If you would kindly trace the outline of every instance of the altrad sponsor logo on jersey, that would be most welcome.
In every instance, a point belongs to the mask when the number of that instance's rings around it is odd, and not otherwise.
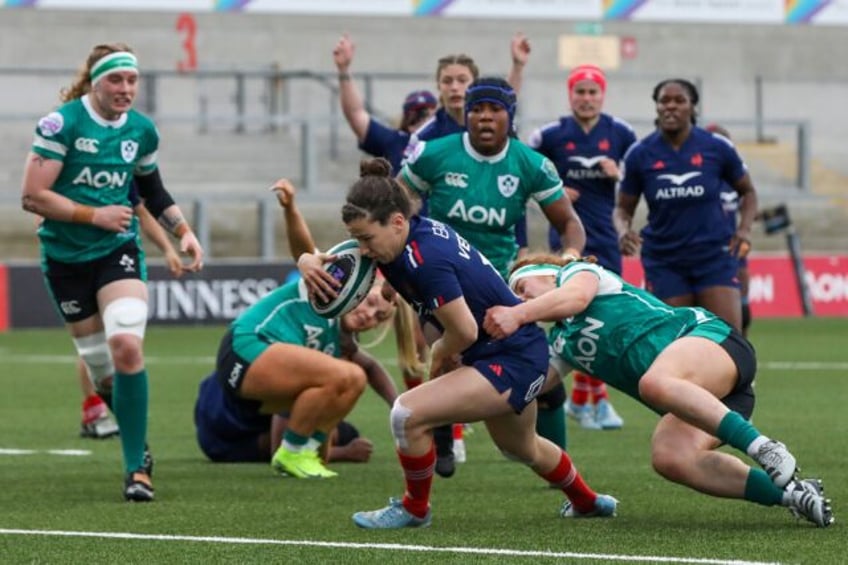
[[[566,178],[575,180],[596,179],[606,178],[606,174],[598,166],[601,160],[607,157],[604,155],[599,155],[594,157],[570,156],[567,161],[578,163],[581,168],[569,168],[566,173]]]
[[[660,187],[656,190],[656,200],[667,200],[681,198],[696,198],[705,195],[705,187],[700,184],[684,184],[688,181],[701,175],[701,171],[692,171],[681,175],[669,174],[662,174],[657,177],[658,180],[667,180],[671,182],[673,186]]]
[[[71,181],[75,185],[86,185],[98,188],[119,188],[126,185],[128,178],[127,172],[109,171],[104,170],[93,172],[91,168],[87,166]]]

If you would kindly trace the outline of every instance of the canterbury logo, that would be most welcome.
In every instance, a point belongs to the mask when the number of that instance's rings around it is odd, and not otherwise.
[[[657,179],[667,179],[673,184],[677,186],[682,186],[686,182],[691,179],[701,175],[702,173],[698,171],[693,171],[681,175],[667,174],[658,175]]]
[[[81,308],[76,300],[69,301],[62,301],[60,304],[60,308],[64,314],[69,315],[79,314],[81,312]]]
[[[468,179],[468,175],[463,173],[448,172],[445,176],[445,182],[448,186],[452,186],[460,188],[466,188],[468,185],[467,181]]]
[[[580,164],[583,168],[590,169],[595,167],[600,161],[606,157],[605,155],[601,155],[593,157],[571,156],[567,159],[570,161],[574,161]]]
[[[77,138],[74,143],[74,146],[76,150],[83,152],[95,154],[98,153],[98,147],[99,141],[95,139],[85,138]]]

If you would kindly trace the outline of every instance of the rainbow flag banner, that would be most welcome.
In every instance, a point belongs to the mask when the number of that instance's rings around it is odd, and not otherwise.
[[[605,19],[620,20],[667,22],[708,23],[723,23],[780,24],[784,22],[784,0],[729,0],[718,3],[711,0],[688,0],[684,3],[677,0],[604,0],[603,15]]]

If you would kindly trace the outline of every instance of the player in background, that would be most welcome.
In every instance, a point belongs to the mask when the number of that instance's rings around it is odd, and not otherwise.
[[[566,192],[583,224],[586,234],[586,245],[582,255],[593,255],[604,268],[620,275],[622,271],[622,260],[612,216],[615,200],[615,187],[620,177],[619,164],[625,153],[637,140],[631,126],[618,118],[602,112],[608,82],[603,70],[593,65],[581,65],[573,68],[567,79],[568,97],[571,113],[534,130],[528,138],[528,145],[552,161],[564,183]],[[571,397],[566,404],[566,411],[585,429],[620,429],[624,422],[610,402],[605,382],[579,371],[574,371]],[[558,254],[563,251],[559,235],[553,227],[549,231],[549,248]],[[555,388],[559,393],[550,410],[562,409],[559,401],[566,395],[561,383]]]
[[[437,63],[436,78],[440,105],[433,116],[418,129],[411,138],[407,154],[412,154],[420,141],[434,140],[445,136],[464,132],[466,128],[465,98],[468,87],[479,78],[479,68],[473,59],[465,54],[451,54],[440,58]],[[465,460],[462,425],[444,425],[435,430],[437,456],[437,472],[440,476],[449,477],[454,473],[456,458],[461,462]],[[513,35],[510,43],[511,65],[507,80],[516,93],[520,91],[523,80],[523,70],[529,58],[531,47],[528,38],[520,31]],[[427,357],[426,344],[436,338],[432,335],[424,337],[419,331],[419,367],[424,366],[424,361]],[[517,242],[520,248],[527,247],[526,220],[523,220],[517,231]],[[421,214],[428,215],[426,198],[422,203]],[[455,457],[454,445],[457,446],[458,457]]]
[[[148,378],[143,355],[143,341],[147,319],[146,269],[138,243],[138,222],[128,201],[130,188],[134,179],[146,206],[162,225],[180,240],[180,250],[193,258],[186,268],[196,270],[202,265],[202,249],[181,212],[162,183],[157,164],[159,133],[151,120],[133,109],[139,78],[138,60],[125,43],[95,45],[72,85],[59,94],[63,104],[38,122],[23,174],[22,209],[45,218],[38,231],[42,252],[45,283],[88,370],[98,385],[114,377],[112,407],[119,423],[125,475],[123,493],[127,501],[152,502],[155,493],[144,463],[148,408]]]
[[[416,90],[407,95],[402,106],[402,118],[398,129],[389,128],[377,120],[366,110],[350,71],[355,51],[355,45],[348,35],[342,35],[332,53],[338,72],[340,104],[346,119],[357,139],[360,150],[376,157],[384,157],[391,163],[393,172],[397,173],[410,145],[411,135],[433,115],[438,105],[436,97],[428,90]],[[417,355],[399,357],[402,376],[406,387],[411,388],[421,383],[426,371],[427,344],[422,332],[416,328],[415,335]],[[399,299],[394,319],[396,337],[405,336],[409,327],[418,328],[411,307]],[[403,344],[399,344],[399,349],[403,349]]]
[[[755,402],[756,355],[751,344],[726,322],[700,307],[670,307],[648,292],[633,286],[588,259],[576,260],[546,255],[528,257],[514,268],[509,280],[511,288],[526,301],[516,306],[499,306],[488,310],[483,327],[493,338],[507,339],[528,322],[553,322],[550,332],[551,360],[550,379],[558,379],[573,368],[581,368],[620,390],[661,415],[651,439],[651,461],[655,470],[668,480],[716,497],[743,499],[767,506],[781,505],[823,528],[833,522],[832,510],[819,480],[797,478],[796,459],[785,445],[762,434],[750,421]],[[716,450],[724,443],[753,458],[763,469],[752,468],[732,454]]]
[[[752,319],[749,298],[749,292],[750,276],[747,256],[743,255],[739,257],[739,264],[737,275],[740,287],[741,309],[742,319],[741,332],[746,338]],[[722,206],[731,229],[735,230],[739,220],[738,216],[740,203],[738,193],[730,186],[725,183],[725,190],[722,195]],[[718,134],[726,138],[731,139],[728,131],[719,124],[712,123],[706,125],[705,129],[712,133]]]
[[[467,131],[419,143],[401,171],[399,181],[428,202],[429,216],[452,227],[490,260],[498,272],[504,277],[517,257],[519,245],[516,240],[516,226],[525,220],[526,205],[530,199],[538,203],[561,239],[561,245],[571,253],[580,255],[585,239],[582,226],[562,188],[563,184],[552,162],[512,136],[516,104],[515,92],[504,79],[485,77],[475,81],[467,91],[465,98]],[[539,399],[538,426],[539,433],[564,449],[565,445],[564,391],[560,382],[557,387]],[[450,469],[440,461],[437,470]]]
[[[518,300],[488,260],[448,225],[413,214],[410,195],[391,175],[389,163],[382,158],[362,162],[360,179],[350,186],[341,218],[365,255],[377,261],[385,278],[428,322],[441,330],[441,336],[433,343],[430,380],[400,395],[391,409],[390,422],[405,480],[405,495],[381,509],[353,514],[355,524],[366,529],[388,529],[429,526],[431,522],[430,494],[436,457],[431,429],[444,423],[483,421],[496,445],[508,458],[523,462],[549,483],[557,483],[569,499],[562,508],[563,517],[614,516],[616,499],[595,493],[585,483],[564,451],[535,433],[535,399],[545,379],[548,352],[543,330],[534,324],[522,326],[510,340],[494,341],[481,328],[484,313],[490,306],[516,304]],[[309,264],[324,280],[308,279],[311,290],[325,297],[329,283],[319,255],[304,254],[298,264]]]
[[[387,300],[382,293],[382,283],[376,282],[364,300],[352,310],[339,318],[325,318],[318,315],[309,303],[306,282],[319,275],[301,268],[303,278],[280,286],[249,307],[232,322],[220,342],[214,374],[202,383],[195,409],[195,422],[199,446],[211,458],[217,460],[267,460],[272,449],[271,465],[277,470],[289,476],[302,479],[322,479],[338,476],[322,462],[318,449],[353,407],[368,382],[390,405],[396,396],[394,385],[383,367],[357,344],[354,335],[390,321],[395,309],[393,300]],[[294,202],[294,186],[288,181],[280,178],[272,187],[283,209],[291,255],[296,258],[316,249],[305,220]],[[268,433],[271,415],[286,411],[289,418],[285,430]]]
[[[412,142],[413,146],[419,141],[426,141],[465,131],[466,125],[465,95],[468,88],[480,75],[478,67],[472,58],[464,54],[452,54],[440,58],[437,63],[436,77],[440,105],[433,116],[418,129],[413,136]],[[506,79],[516,94],[520,92],[523,80],[523,70],[529,58],[531,50],[529,41],[523,33],[519,32],[512,37],[510,47],[512,64]]]
[[[647,289],[666,303],[673,306],[700,306],[721,317],[735,329],[741,330],[742,323],[740,291],[737,276],[739,258],[747,255],[751,248],[750,233],[757,209],[757,194],[746,167],[730,140],[696,126],[698,95],[695,85],[683,79],[668,79],[656,85],[652,97],[656,103],[657,129],[631,147],[624,159],[624,173],[619,186],[614,217],[620,248],[624,255],[636,255],[640,249]],[[721,203],[725,182],[733,188],[741,199],[739,222],[734,232],[728,223]],[[633,215],[642,195],[648,205],[648,220],[640,235],[632,227]]]
[[[434,114],[438,104],[436,97],[428,90],[417,90],[408,94],[403,102],[401,123],[397,129],[386,126],[376,119],[367,111],[350,71],[355,51],[355,45],[348,35],[343,35],[337,43],[333,51],[333,59],[338,71],[339,91],[340,104],[345,117],[358,142],[360,150],[373,156],[386,158],[391,163],[395,173],[399,170],[412,134]]]

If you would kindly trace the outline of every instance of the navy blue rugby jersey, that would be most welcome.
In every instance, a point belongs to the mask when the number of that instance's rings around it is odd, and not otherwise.
[[[617,273],[621,274],[621,256],[619,251],[617,234],[612,222],[612,217],[615,200],[616,181],[604,174],[598,162],[606,156],[619,164],[627,151],[636,141],[636,135],[628,123],[602,112],[597,123],[589,132],[585,132],[573,117],[567,116],[542,126],[532,132],[528,139],[528,145],[550,159],[554,164],[565,186],[579,191],[580,197],[572,203],[583,224],[586,234],[586,245],[583,255],[595,255],[602,266]],[[559,234],[553,234],[552,248],[559,247]]]
[[[404,131],[388,127],[372,118],[369,123],[365,137],[359,145],[359,149],[375,157],[384,157],[391,163],[393,176],[398,174],[410,142],[410,134]]]
[[[727,245],[732,235],[722,203],[722,194],[726,184],[735,185],[747,172],[747,168],[731,142],[726,138],[694,126],[689,136],[679,150],[673,149],[657,131],[640,140],[626,154],[622,180],[619,187],[623,193],[638,197],[644,195],[648,206],[648,222],[641,232],[643,239],[643,254],[683,259],[692,258],[699,251]]]
[[[488,308],[499,305],[512,306],[520,302],[488,260],[450,227],[425,217],[415,216],[410,219],[410,231],[404,251],[392,262],[380,265],[380,270],[389,282],[415,309],[427,321],[442,329],[433,312],[441,306],[460,297],[464,298],[478,325],[479,332],[477,341],[462,353],[463,363],[467,365],[478,359],[503,351],[521,352],[523,344],[538,338],[542,329],[534,324],[526,325],[505,340],[494,340],[481,328]]]

